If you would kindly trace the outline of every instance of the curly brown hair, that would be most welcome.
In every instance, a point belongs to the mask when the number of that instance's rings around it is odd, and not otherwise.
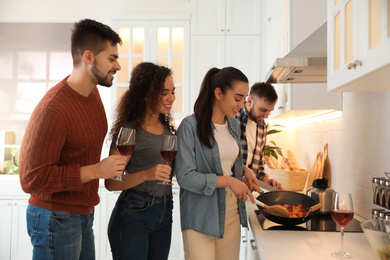
[[[129,88],[123,95],[117,107],[116,111],[117,117],[111,129],[110,135],[111,139],[115,133],[118,133],[120,128],[128,122],[133,122],[135,128],[139,129],[144,121],[149,107],[151,113],[155,113],[157,109],[157,105],[161,102],[161,95],[164,88],[164,84],[167,77],[172,76],[172,72],[169,68],[148,62],[142,62],[132,70]],[[162,124],[168,127],[172,133],[176,133],[172,122],[172,118],[170,114],[160,114],[159,118]]]

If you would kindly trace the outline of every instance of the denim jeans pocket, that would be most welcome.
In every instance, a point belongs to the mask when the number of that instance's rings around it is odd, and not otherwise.
[[[125,202],[123,206],[123,210],[129,212],[140,212],[145,211],[149,208],[151,201],[152,197],[146,194],[142,194],[133,192],[127,192],[125,199]]]
[[[55,224],[54,223],[58,225],[67,225],[72,226],[72,223],[77,223],[79,220],[75,213],[65,211],[57,210],[51,210],[51,216],[50,216],[53,222],[51,223]]]
[[[30,236],[32,245],[35,246],[36,243],[38,239],[38,235],[39,221],[40,215],[39,213],[35,213],[28,211],[26,211],[27,230],[29,235]]]

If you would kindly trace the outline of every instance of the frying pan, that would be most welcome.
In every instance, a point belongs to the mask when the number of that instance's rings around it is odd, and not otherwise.
[[[274,205],[274,203],[280,204],[282,205],[287,204],[292,205],[301,204],[303,208],[307,213],[311,207],[319,203],[312,198],[303,194],[291,191],[269,191],[271,192],[264,193],[257,197],[257,199],[267,205]],[[261,206],[257,205],[263,215],[268,219],[276,223],[284,225],[289,226],[297,225],[305,222],[312,218],[316,214],[317,214],[319,209],[313,211],[309,213],[308,217],[294,218],[288,218],[276,216],[265,212]]]

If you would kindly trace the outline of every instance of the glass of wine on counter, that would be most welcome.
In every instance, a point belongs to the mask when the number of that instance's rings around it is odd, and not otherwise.
[[[353,207],[352,198],[350,193],[336,193],[334,205],[331,211],[331,216],[334,221],[340,226],[341,230],[341,251],[330,254],[334,257],[340,258],[342,259],[351,258],[353,255],[344,251],[344,229],[347,224],[353,219],[354,214]]]
[[[116,145],[118,150],[121,155],[131,155],[135,147],[135,143],[136,131],[135,129],[125,127],[121,127],[117,138]],[[118,175],[118,176],[111,178],[117,181],[127,181],[126,179],[122,178],[122,175]]]
[[[175,157],[177,153],[177,137],[172,135],[165,135],[164,134],[160,152],[166,163],[167,164],[169,164]],[[160,181],[162,182],[158,182],[159,184],[166,185],[172,185],[172,181],[168,182]],[[172,175],[171,178],[172,180]]]

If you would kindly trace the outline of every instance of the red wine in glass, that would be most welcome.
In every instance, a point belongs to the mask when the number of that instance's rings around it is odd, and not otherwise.
[[[160,152],[162,156],[167,164],[173,160],[177,153],[177,151],[167,150],[161,150]]]
[[[116,144],[118,150],[121,155],[131,155],[135,147],[135,144],[136,130],[131,128],[125,127],[121,127],[117,137]],[[120,181],[126,181],[128,180],[122,178],[122,174],[112,178],[113,180]]]
[[[344,229],[347,224],[352,220],[354,214],[353,207],[352,198],[350,193],[336,193],[335,199],[333,207],[331,211],[331,216],[334,221],[341,227],[341,251],[330,254],[334,257],[340,258],[342,259],[351,258],[353,255],[344,251]]]
[[[129,155],[131,154],[135,147],[135,145],[129,145],[123,144],[125,145],[117,145],[117,148],[121,155]]]
[[[163,139],[161,146],[160,153],[167,164],[168,164],[173,160],[177,153],[177,137],[172,135],[165,135],[164,134]],[[166,185],[172,185],[172,181],[168,182],[161,181],[157,183],[159,184]]]
[[[334,221],[341,227],[345,227],[353,218],[354,214],[354,212],[350,210],[339,209],[335,209],[337,210],[331,210],[331,216]]]

